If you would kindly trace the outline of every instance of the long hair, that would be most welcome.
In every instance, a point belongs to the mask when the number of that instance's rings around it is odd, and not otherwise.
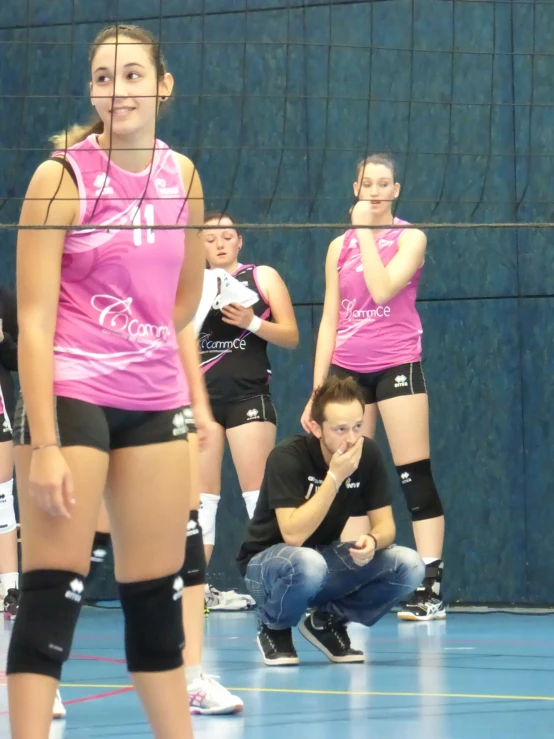
[[[89,53],[89,61],[91,65],[99,47],[114,38],[118,44],[121,37],[148,46],[152,62],[157,69],[158,79],[162,79],[166,72],[166,65],[161,53],[160,44],[154,35],[145,29],[135,25],[106,26],[96,37],[91,45]],[[65,150],[85,140],[89,135],[94,134],[98,135],[104,132],[104,124],[96,114],[88,124],[74,124],[66,130],[54,135],[49,140],[53,143],[55,150]],[[160,100],[160,107],[166,101]]]

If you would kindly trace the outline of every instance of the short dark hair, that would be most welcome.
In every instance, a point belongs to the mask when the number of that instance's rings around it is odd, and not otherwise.
[[[222,218],[226,218],[231,221],[233,230],[240,236],[240,232],[236,226],[234,220],[230,214],[220,211],[212,211],[205,214],[204,223],[205,224],[211,221],[217,221],[220,226]]]
[[[356,400],[360,403],[363,412],[365,409],[365,402],[362,390],[356,380],[352,377],[341,378],[337,376],[331,376],[324,381],[314,392],[312,398],[312,419],[321,426],[325,418],[325,409],[328,404],[333,403],[341,403],[345,404]]]

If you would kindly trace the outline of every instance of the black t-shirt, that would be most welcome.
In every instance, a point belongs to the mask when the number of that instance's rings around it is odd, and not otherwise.
[[[319,440],[312,435],[298,435],[283,441],[273,449],[268,458],[257,506],[237,558],[240,570],[244,574],[251,557],[273,545],[284,542],[278,523],[275,508],[298,508],[314,495],[326,477],[328,466],[323,457]],[[319,526],[302,546],[314,548],[320,545],[328,545],[338,540],[349,517],[365,515],[369,511],[390,505],[391,501],[387,475],[381,453],[375,441],[365,438],[363,444],[363,449],[358,469],[343,482],[327,514]]]

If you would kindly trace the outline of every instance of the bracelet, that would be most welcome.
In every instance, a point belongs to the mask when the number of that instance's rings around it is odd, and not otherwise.
[[[38,445],[33,445],[32,447],[32,451],[36,451],[47,448],[52,447],[58,447],[61,445],[57,442],[51,442],[46,444]]]
[[[257,316],[256,317],[255,314],[250,323],[246,328],[246,330],[252,333],[256,333],[260,328],[262,324],[262,319]]]
[[[373,534],[369,533],[368,536],[372,538],[375,544],[375,551],[379,550],[378,549],[378,543],[376,538]]]
[[[335,494],[337,494],[339,490],[340,486],[339,485],[336,477],[334,473],[329,469],[327,472],[327,474],[331,476],[334,481],[335,485]]]

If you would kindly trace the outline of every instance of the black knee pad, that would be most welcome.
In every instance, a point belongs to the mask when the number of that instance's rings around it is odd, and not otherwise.
[[[412,516],[413,522],[435,518],[443,515],[443,508],[432,475],[430,460],[426,459],[396,467],[408,508]]]
[[[60,680],[63,664],[69,657],[75,629],[83,600],[84,586],[84,576],[73,572],[54,570],[35,570],[23,574],[21,580],[21,594],[19,607],[8,651],[7,674],[26,673],[44,675]]]
[[[206,568],[206,561],[202,534],[202,530],[198,522],[198,511],[191,511],[188,522],[185,555],[185,561],[181,573],[185,587],[191,587],[205,584]]]
[[[184,645],[184,634],[182,620],[182,591],[184,586],[183,577],[179,574],[148,581],[131,583],[118,583],[121,604],[125,621],[125,645],[128,668],[130,672],[160,672],[175,669],[183,665],[182,652]]]

